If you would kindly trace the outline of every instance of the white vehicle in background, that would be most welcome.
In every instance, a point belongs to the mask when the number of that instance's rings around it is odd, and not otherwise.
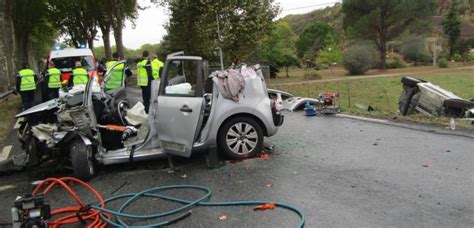
[[[68,80],[70,77],[74,68],[76,61],[81,61],[82,67],[86,69],[89,73],[89,77],[97,77],[98,74],[96,60],[94,55],[91,49],[85,48],[65,48],[63,49],[59,49],[51,51],[47,59],[46,68],[52,61],[57,69],[58,68],[62,73],[61,77],[61,81]]]

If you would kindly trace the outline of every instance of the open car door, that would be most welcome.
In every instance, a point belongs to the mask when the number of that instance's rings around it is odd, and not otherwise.
[[[157,115],[157,125],[158,137],[163,152],[170,154],[186,157],[191,156],[192,149],[201,128],[203,116],[204,99],[203,96],[203,83],[202,60],[200,57],[178,56],[167,58],[164,70],[162,72],[159,92],[158,96]]]

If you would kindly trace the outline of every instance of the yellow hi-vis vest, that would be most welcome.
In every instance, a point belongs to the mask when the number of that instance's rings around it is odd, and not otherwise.
[[[123,74],[124,64],[120,64],[118,65],[112,69],[111,73],[110,71],[109,80],[107,81],[106,88],[108,90],[115,89],[119,88],[122,84],[123,78]],[[108,70],[118,61],[110,61],[106,63],[106,66]]]
[[[86,85],[87,83],[89,78],[87,70],[86,70],[83,68],[77,68],[73,70],[73,86],[80,85],[78,84],[82,84]]]
[[[49,76],[48,88],[60,88],[61,86],[61,72],[59,69],[55,68],[49,68],[47,72]]]
[[[156,58],[151,61],[151,65],[153,74],[153,78],[155,79],[160,78],[160,75],[159,70],[164,66],[163,62],[162,62],[158,59]]]
[[[35,74],[33,70],[29,69],[24,69],[19,71],[19,77],[21,77],[20,86],[20,91],[28,91],[35,90],[36,88],[34,77]]]
[[[145,67],[148,61],[148,59],[145,59],[141,61],[137,64],[137,85],[140,86],[148,86],[148,74]]]

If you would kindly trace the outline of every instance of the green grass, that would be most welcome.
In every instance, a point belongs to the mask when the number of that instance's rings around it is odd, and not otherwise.
[[[441,124],[445,125],[449,122],[447,118],[435,118],[418,115],[405,117],[401,117],[398,113],[398,100],[402,90],[401,77],[382,77],[380,78],[374,78],[345,80],[328,82],[315,82],[307,84],[306,83],[293,85],[272,85],[269,87],[293,93],[295,96],[314,97],[318,97],[319,93],[323,91],[338,92],[340,93],[339,105],[343,111],[363,115],[410,120],[418,122]],[[441,87],[453,92],[459,96],[465,98],[470,99],[474,98],[474,74],[469,72],[464,72],[460,73],[441,73],[429,75],[417,76]],[[358,103],[367,106],[371,106],[376,110],[373,112],[369,112],[354,107]],[[351,105],[349,107],[349,97]]]
[[[11,130],[14,123],[15,115],[16,114],[20,111],[21,101],[20,103],[20,98],[21,97],[12,95],[7,99],[9,100],[2,101],[0,104],[0,117],[1,115],[0,122],[0,145],[2,145],[8,134]]]

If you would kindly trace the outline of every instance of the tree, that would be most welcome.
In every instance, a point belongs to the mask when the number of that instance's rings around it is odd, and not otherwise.
[[[432,58],[433,66],[437,66],[437,61],[439,57],[443,50],[443,46],[444,40],[442,37],[438,36],[435,37],[427,38],[426,42],[428,51],[430,54]]]
[[[112,6],[112,2],[109,0],[103,0],[99,1],[93,0],[86,0],[87,5],[89,6],[92,13],[91,15],[96,22],[97,26],[101,29],[102,36],[105,59],[112,59],[112,51],[110,43],[110,37],[111,29],[113,21],[113,15],[111,12]]]
[[[447,36],[447,40],[449,48],[449,56],[450,60],[453,56],[455,51],[455,46],[460,36],[461,31],[460,29],[461,21],[459,17],[458,5],[458,1],[457,0],[453,0],[449,9],[444,18],[442,22],[443,30],[446,36]]]
[[[207,58],[211,49],[219,46],[223,49],[227,62],[239,63],[244,58],[248,56],[271,29],[273,19],[279,10],[278,6],[273,4],[273,0],[245,1],[234,0],[228,1],[223,0],[213,1],[168,0],[167,4],[170,11],[170,21],[167,27],[168,33],[168,39],[171,47],[176,50],[183,50],[191,54],[201,55]],[[221,37],[217,36],[217,26],[219,25]]]
[[[416,65],[423,62],[428,62],[429,60],[426,41],[423,37],[417,36],[413,36],[406,39],[401,46],[400,52],[404,57],[405,60],[413,62]]]
[[[348,71],[350,75],[358,75],[363,74],[369,70],[374,64],[374,54],[375,50],[372,46],[366,45],[353,45],[344,51],[343,56],[343,64],[344,68]]]
[[[93,42],[98,32],[97,29],[97,22],[94,18],[95,13],[94,10],[95,5],[91,5],[85,0],[64,1],[62,0],[48,0],[50,16],[49,20],[58,28],[61,34],[69,35],[69,43],[75,47],[79,47],[82,45],[88,44],[89,48],[93,49]]]
[[[0,2],[0,28],[2,31],[0,34],[0,92],[4,91],[11,88],[14,84],[15,74],[16,69],[15,62],[16,55],[15,54],[15,41],[13,21],[13,0],[5,0]]]
[[[124,48],[122,35],[122,31],[126,20],[131,19],[132,21],[137,18],[137,9],[141,9],[138,4],[136,0],[105,0],[110,2],[111,8],[106,11],[109,14],[111,14],[112,22],[112,27],[114,34],[115,41],[118,53],[124,54]]]
[[[331,43],[339,43],[339,37],[333,28],[327,24],[317,21],[307,27],[300,35],[298,40],[296,44],[297,53],[300,58],[308,58],[313,62],[316,58],[320,50],[324,48]]]
[[[344,28],[350,37],[355,38],[360,38],[370,40],[376,44],[380,57],[380,68],[386,69],[387,47],[387,42],[397,37],[408,28],[417,25],[418,22],[425,21],[434,13],[434,4],[432,0],[419,0],[415,1],[405,0],[343,0],[342,7],[344,15],[343,24]]]
[[[30,68],[38,72],[38,59],[44,57],[44,53],[51,47],[57,35],[55,27],[49,22],[48,17],[49,14],[47,0],[15,0],[13,3],[13,20],[15,35],[15,41],[18,61],[16,62],[20,65],[23,63],[29,63]]]
[[[292,31],[289,25],[286,21],[278,21],[273,25],[270,33],[266,36],[258,47],[255,52],[255,61],[267,63],[277,68],[284,67],[286,68],[286,74],[289,78],[288,70],[290,66],[294,66],[299,64],[299,60],[296,56],[294,51],[295,47],[296,34]]]
[[[283,59],[279,62],[279,66],[284,67],[285,67],[286,77],[289,77],[289,67],[291,66],[295,66],[299,65],[300,62],[296,55],[292,51],[290,52],[283,53],[282,58]]]
[[[320,64],[325,64],[329,66],[330,67],[331,65],[340,63],[342,60],[342,53],[341,49],[337,46],[335,45],[331,45],[326,48],[320,51],[319,56],[317,62]]]

